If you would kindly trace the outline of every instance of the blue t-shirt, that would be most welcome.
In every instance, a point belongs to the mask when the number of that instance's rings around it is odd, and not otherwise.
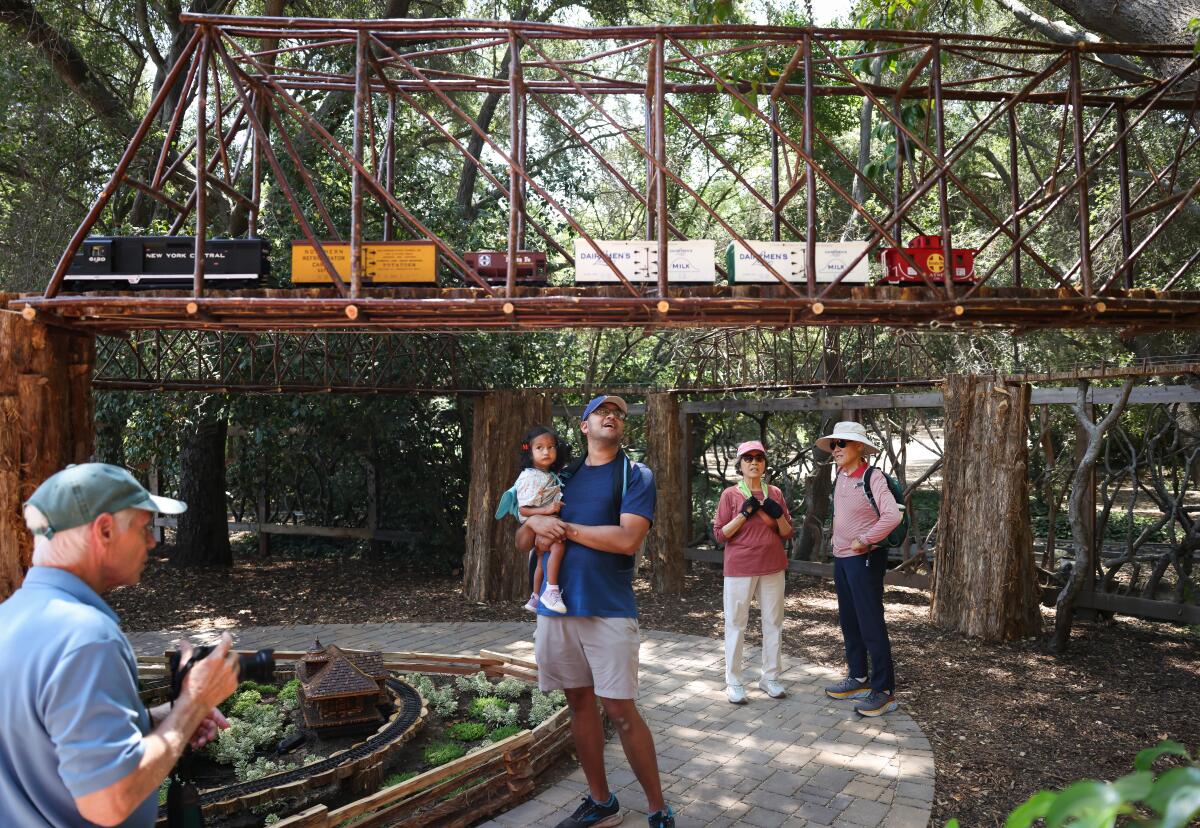
[[[616,617],[637,618],[636,603],[632,587],[634,556],[601,551],[568,540],[559,575],[560,587],[570,616]],[[613,509],[614,475],[622,475],[622,455],[607,464],[596,466],[583,465],[563,486],[563,505],[559,516],[563,521],[584,525],[613,525],[613,513],[637,515],[653,521],[656,497],[653,475],[649,468],[639,463],[632,464],[623,498],[617,510]],[[539,606],[538,613],[552,618],[559,615]],[[543,572],[547,562],[543,558]],[[620,492],[620,481],[615,491]]]
[[[55,567],[31,567],[21,587],[0,606],[0,675],[4,682],[0,705],[0,824],[25,827],[90,825],[79,814],[73,799],[101,790],[135,771],[144,752],[143,735],[150,730],[150,716],[139,698],[136,677],[136,659],[114,613],[96,593],[75,575]],[[158,798],[154,791],[122,825],[143,828],[155,824]]]

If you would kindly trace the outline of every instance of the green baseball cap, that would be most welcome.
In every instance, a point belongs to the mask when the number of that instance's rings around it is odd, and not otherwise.
[[[187,510],[187,504],[181,501],[152,495],[126,470],[118,466],[101,463],[88,463],[69,466],[54,474],[40,485],[25,504],[38,509],[46,518],[48,525],[33,532],[49,539],[56,532],[88,524],[102,514],[114,514],[125,509],[134,508],[165,514],[178,514]]]

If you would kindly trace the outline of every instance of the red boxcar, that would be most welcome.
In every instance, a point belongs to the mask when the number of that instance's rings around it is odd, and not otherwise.
[[[464,254],[465,261],[471,266],[490,284],[505,284],[507,276],[507,253],[496,251],[475,251]],[[545,285],[547,277],[547,258],[545,253],[533,251],[519,251],[516,255],[516,282],[520,285]]]
[[[882,254],[883,276],[879,283],[888,284],[925,284],[922,273],[932,281],[939,283],[943,282],[946,263],[941,237],[937,235],[918,235],[903,252],[911,259],[911,263],[901,256],[901,251],[894,248],[885,249]],[[973,249],[953,248],[952,253],[953,267],[952,280],[957,283],[975,283],[974,261],[977,250]]]

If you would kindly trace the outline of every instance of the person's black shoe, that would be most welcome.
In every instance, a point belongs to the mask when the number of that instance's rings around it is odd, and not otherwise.
[[[675,828],[676,825],[673,812],[669,806],[648,816],[648,822],[649,828]]]
[[[602,828],[619,825],[624,819],[616,796],[612,793],[606,803],[598,803],[589,795],[585,796],[581,804],[574,813],[557,824],[556,828]],[[673,826],[673,821],[669,824]]]

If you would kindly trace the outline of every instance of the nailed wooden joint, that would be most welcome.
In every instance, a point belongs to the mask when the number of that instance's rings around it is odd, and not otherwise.
[[[665,300],[660,300],[656,306],[659,313],[664,314],[668,313],[670,306],[669,302]]]
[[[964,306],[957,304],[953,307],[953,311],[956,316],[960,316],[964,314],[965,310]]]
[[[814,302],[811,308],[813,315],[821,315],[824,311],[824,307],[823,303],[819,302]]]
[[[515,310],[515,307],[512,302],[507,302],[506,300],[502,307],[503,312],[507,315],[513,314]]]
[[[22,318],[27,321],[33,321],[37,314],[37,310],[27,303],[21,311]]]
[[[359,310],[357,306],[353,304],[348,304],[344,311],[347,318],[351,320],[356,320],[359,315]]]
[[[1107,308],[1106,303],[1102,301],[1095,302],[1095,311],[1098,313],[1104,313]]]
[[[188,315],[195,315],[199,310],[199,304],[193,301],[189,301],[186,306],[186,311]]]

